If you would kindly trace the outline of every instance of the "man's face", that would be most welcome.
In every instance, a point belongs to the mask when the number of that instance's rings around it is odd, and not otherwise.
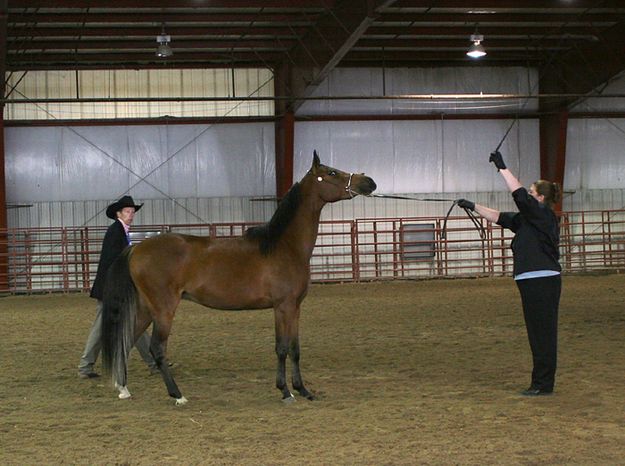
[[[132,222],[134,218],[135,212],[135,208],[133,207],[124,207],[123,209],[117,212],[117,214],[118,218],[122,220],[126,225],[130,225]]]

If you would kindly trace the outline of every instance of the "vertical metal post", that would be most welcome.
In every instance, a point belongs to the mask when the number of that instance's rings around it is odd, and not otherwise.
[[[352,264],[352,279],[355,283],[360,281],[360,272],[359,253],[358,234],[358,230],[357,225],[355,221],[350,221],[350,229]]]

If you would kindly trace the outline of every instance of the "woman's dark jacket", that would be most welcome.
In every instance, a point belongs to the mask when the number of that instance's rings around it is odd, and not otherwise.
[[[514,276],[527,272],[543,270],[562,271],[559,262],[559,222],[552,209],[541,203],[531,196],[525,188],[519,188],[512,193],[513,198],[520,212],[504,212],[500,213],[497,224],[516,233],[511,244],[514,259],[513,272]]]
[[[107,228],[103,241],[102,248],[97,270],[96,277],[91,290],[90,296],[99,300],[103,300],[103,295],[106,276],[106,272],[114,261],[129,244],[127,236],[121,221],[117,220]]]

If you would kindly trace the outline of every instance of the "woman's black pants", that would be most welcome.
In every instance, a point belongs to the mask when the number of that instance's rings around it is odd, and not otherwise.
[[[558,310],[561,291],[561,275],[533,278],[516,281],[521,295],[525,322],[533,360],[533,367],[531,383],[531,387],[550,392],[554,387],[557,362],[557,340]]]

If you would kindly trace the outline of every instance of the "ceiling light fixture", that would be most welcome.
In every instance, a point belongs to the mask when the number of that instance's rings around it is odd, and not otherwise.
[[[160,58],[167,58],[173,55],[173,51],[169,45],[167,45],[171,42],[171,37],[165,33],[165,28],[163,23],[161,34],[156,37],[156,40],[159,45],[156,51],[156,56]]]
[[[484,48],[481,43],[484,39],[483,35],[478,34],[477,27],[476,25],[475,33],[470,36],[470,41],[473,42],[466,53],[469,57],[474,58],[481,58],[487,54]]]

